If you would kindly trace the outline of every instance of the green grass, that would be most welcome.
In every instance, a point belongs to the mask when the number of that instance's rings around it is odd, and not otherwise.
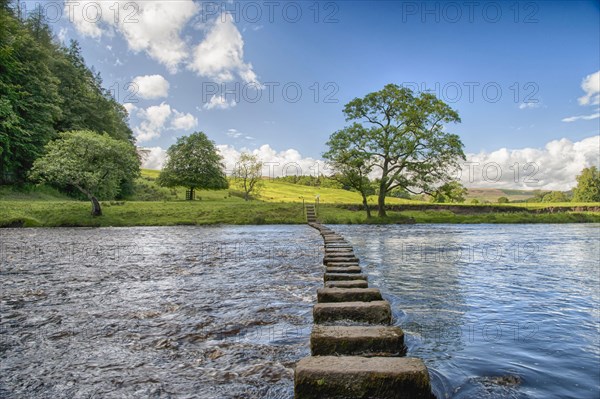
[[[48,227],[67,226],[79,226],[102,227],[107,226],[186,225],[235,224],[262,224],[305,223],[302,206],[294,203],[276,204],[255,201],[249,202],[232,200],[223,202],[209,201],[132,202],[103,202],[103,217],[94,217],[90,216],[91,205],[86,202],[75,202],[50,201],[42,202],[0,201],[0,226]]]
[[[434,209],[424,210],[413,210],[397,212],[387,211],[388,216],[384,218],[377,217],[375,211],[371,219],[367,219],[365,211],[354,211],[334,206],[321,206],[318,217],[323,223],[330,224],[393,224],[416,223],[438,223],[461,224],[479,224],[483,223],[494,224],[509,223],[507,224],[523,223],[600,223],[600,212],[575,212],[543,213],[539,214],[523,212],[514,212],[508,213],[498,212],[471,214],[458,214],[448,210],[438,210]]]
[[[319,196],[319,203],[324,204],[362,204],[362,198],[359,193],[340,189],[314,187],[301,185],[275,180],[263,180],[264,186],[257,197],[262,201],[273,202],[293,202],[300,203],[304,200],[308,203],[314,203],[317,195]],[[386,202],[390,204],[419,203],[423,202],[389,197]],[[369,196],[368,199],[369,204],[377,204],[377,196]]]
[[[136,182],[137,195],[130,201],[102,201],[103,217],[90,216],[90,202],[73,200],[51,187],[27,185],[20,187],[0,187],[0,226],[50,227],[63,226],[131,226],[164,225],[257,224],[294,224],[305,223],[302,201],[314,204],[315,196],[319,195],[318,219],[323,223],[334,224],[355,224],[370,223],[383,224],[406,223],[555,223],[600,222],[600,212],[586,212],[530,213],[526,211],[549,207],[600,206],[600,203],[587,204],[583,203],[532,203],[504,204],[511,208],[522,207],[524,211],[506,212],[484,212],[489,205],[441,204],[442,210],[437,204],[394,198],[387,198],[388,205],[413,205],[419,209],[388,211],[388,216],[384,218],[374,217],[367,220],[365,212],[360,207],[362,200],[358,193],[338,189],[303,186],[276,180],[264,180],[264,186],[256,200],[246,202],[228,190],[206,191],[196,191],[196,201],[184,201],[186,188],[171,189],[159,187],[155,182],[159,171],[143,170],[142,175]],[[369,204],[376,204],[376,197],[369,197]]]
[[[0,201],[0,227],[38,227],[77,226],[86,227],[172,225],[251,224],[300,224],[305,223],[302,205],[298,203],[272,203],[260,201],[247,202],[233,197],[222,201],[178,201],[156,202],[103,202],[103,217],[94,217],[90,216],[90,204],[86,202],[72,201]],[[417,211],[389,212],[389,217],[366,219],[365,211],[353,211],[333,205],[320,205],[318,217],[321,222],[329,224],[352,224],[371,223],[388,224],[414,222],[419,223],[563,223],[600,222],[600,213],[580,213],[568,212],[549,214],[531,214],[522,212],[510,213],[456,214],[450,211],[429,210]]]

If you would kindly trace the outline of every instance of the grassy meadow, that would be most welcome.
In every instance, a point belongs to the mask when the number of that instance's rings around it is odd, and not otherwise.
[[[559,223],[600,222],[600,212],[580,212],[532,213],[528,211],[550,207],[600,206],[600,203],[590,204],[560,203],[530,203],[502,204],[510,207],[511,212],[488,211],[490,205],[446,204],[442,207],[426,202],[395,198],[387,198],[387,204],[395,206],[405,206],[406,210],[388,212],[388,217],[367,219],[364,211],[360,210],[361,198],[358,193],[339,189],[313,187],[273,180],[265,180],[262,188],[254,200],[244,201],[235,190],[197,191],[195,201],[185,201],[185,188],[170,189],[159,187],[153,182],[158,176],[158,171],[144,170],[136,185],[136,197],[120,201],[102,201],[103,216],[93,218],[90,214],[91,206],[89,202],[75,200],[49,186],[27,186],[22,188],[0,187],[0,227],[47,227],[70,226],[100,227],[111,226],[186,225],[237,224],[298,224],[305,223],[303,200],[312,204],[319,195],[318,219],[323,223],[336,224],[384,223]],[[371,196],[368,203],[376,204],[376,196]]]

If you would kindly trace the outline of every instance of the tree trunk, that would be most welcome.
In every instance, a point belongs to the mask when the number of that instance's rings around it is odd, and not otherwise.
[[[193,201],[195,197],[195,191],[194,187],[190,187],[190,200],[192,200]]]
[[[369,219],[371,218],[371,214],[370,209],[368,204],[366,195],[363,192],[362,195],[364,208],[366,211],[367,215],[367,219]]]
[[[102,216],[102,212],[100,204],[96,197],[92,196],[91,195],[90,200],[92,204],[92,213],[91,211],[92,216]]]
[[[386,184],[385,183],[383,179],[382,180],[382,184],[381,182],[379,191],[378,200],[378,216],[381,217],[385,217],[387,216],[385,208],[385,199],[387,192]]]
[[[249,201],[249,192],[247,191],[245,191],[244,195],[244,199],[245,201]]]

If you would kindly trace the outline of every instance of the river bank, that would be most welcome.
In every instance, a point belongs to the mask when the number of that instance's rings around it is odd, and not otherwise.
[[[94,218],[90,214],[90,203],[83,201],[0,201],[0,227],[102,227],[200,225],[253,225],[276,224],[302,224],[306,222],[302,203],[243,201],[118,201],[102,202],[103,216]],[[391,207],[386,218],[374,217],[368,220],[364,211],[354,206],[325,204],[318,207],[318,218],[321,222],[329,224],[394,224],[417,223],[446,223],[469,224],[492,223],[600,223],[600,212],[592,212],[587,209],[596,209],[598,204],[591,204],[582,210],[547,208],[518,208],[513,206],[503,210],[496,206],[421,205],[417,208],[406,207],[400,208]]]

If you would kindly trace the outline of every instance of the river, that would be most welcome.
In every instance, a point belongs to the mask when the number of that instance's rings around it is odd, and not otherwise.
[[[293,394],[293,363],[307,355],[316,289],[322,285],[322,240],[316,231],[306,226],[283,226],[161,227],[80,229],[0,229],[0,398],[291,398]],[[395,323],[405,329],[409,355],[423,358],[430,370],[434,392],[441,398],[597,398],[600,391],[600,292],[600,225],[414,225],[410,226],[331,226],[352,242],[372,285],[381,288],[394,310]]]

